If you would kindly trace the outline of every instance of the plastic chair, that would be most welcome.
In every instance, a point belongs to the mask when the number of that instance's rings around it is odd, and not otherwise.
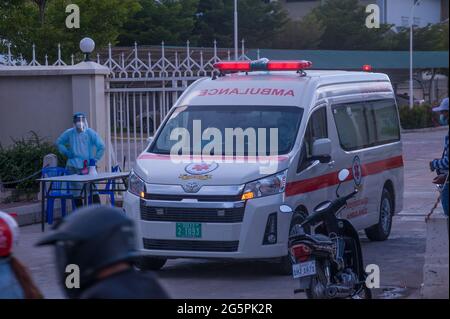
[[[53,222],[53,217],[54,205],[55,199],[61,199],[61,209],[62,217],[66,217],[66,199],[72,199],[72,210],[75,210],[76,208],[75,202],[73,197],[69,190],[60,190],[64,187],[61,187],[64,182],[52,182],[52,188],[56,188],[56,190],[52,190],[46,194],[47,201],[46,210],[46,214],[47,222],[50,226]],[[61,176],[69,174],[65,168],[57,167],[47,167],[42,170],[42,178]],[[42,190],[46,192],[48,190]]]
[[[109,195],[110,197],[111,205],[114,206],[115,204],[115,197],[114,193],[115,187],[115,180],[108,180],[106,184],[104,189],[96,191],[100,194]],[[120,168],[119,165],[115,165],[117,166],[113,166],[111,169],[112,172],[120,172]]]

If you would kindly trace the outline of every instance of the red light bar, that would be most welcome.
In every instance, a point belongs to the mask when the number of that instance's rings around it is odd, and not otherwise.
[[[312,62],[303,60],[299,60],[301,61],[269,61],[267,64],[267,70],[272,71],[298,71],[304,69],[310,68],[312,66]]]
[[[270,61],[266,60],[249,61],[230,61],[218,62],[214,64],[214,67],[223,73],[238,72],[261,71],[298,71],[312,67],[312,62],[303,60],[293,61]]]
[[[363,65],[363,71],[367,72],[371,72],[372,70],[372,66],[367,64],[365,65]]]
[[[249,61],[231,61],[229,62],[218,62],[214,64],[214,67],[222,72],[247,72],[251,70],[251,62]]]

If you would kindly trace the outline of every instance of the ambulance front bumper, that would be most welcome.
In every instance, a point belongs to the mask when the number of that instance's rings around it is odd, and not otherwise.
[[[287,236],[289,229],[291,215],[279,212],[279,207],[283,202],[283,194],[275,195],[243,201],[218,201],[217,198],[213,201],[181,200],[183,201],[143,199],[127,192],[124,199],[124,209],[127,215],[136,221],[137,237],[139,250],[146,255],[174,258],[180,257],[191,258],[219,258],[244,259],[280,257],[287,255]],[[201,228],[201,236],[182,238],[177,230],[181,223],[195,224]]]

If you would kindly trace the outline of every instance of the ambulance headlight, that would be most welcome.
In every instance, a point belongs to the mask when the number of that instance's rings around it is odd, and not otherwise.
[[[137,175],[136,175],[133,170],[130,174],[129,179],[129,188],[128,188],[131,193],[142,198],[144,198],[145,194],[145,182]]]
[[[276,194],[285,192],[287,174],[287,170],[278,173],[246,184],[241,199],[244,200]]]

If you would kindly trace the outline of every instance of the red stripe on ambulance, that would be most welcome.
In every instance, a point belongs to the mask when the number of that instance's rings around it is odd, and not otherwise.
[[[286,189],[286,196],[291,196],[303,193],[305,193],[336,185],[339,183],[337,171],[331,173],[327,174],[316,177],[298,181],[292,182],[287,184]],[[403,167],[403,160],[402,156],[395,157],[366,164],[362,164],[362,176],[374,175],[382,172],[386,170],[398,168]],[[347,180],[353,179],[352,169],[349,167],[350,175]]]

